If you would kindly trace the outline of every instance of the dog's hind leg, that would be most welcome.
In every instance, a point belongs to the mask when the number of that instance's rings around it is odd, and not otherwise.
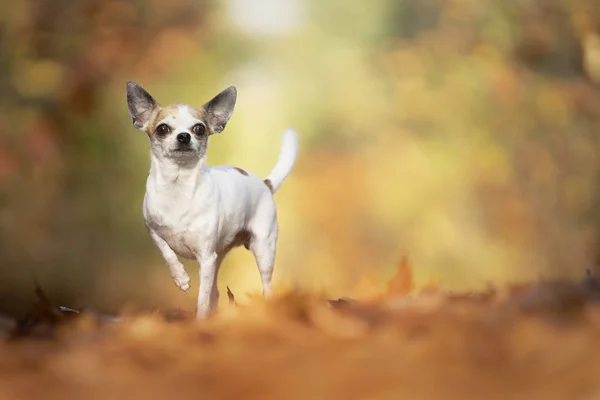
[[[254,236],[250,245],[250,249],[254,255],[260,275],[263,289],[263,294],[266,298],[272,294],[271,282],[274,266],[276,250],[277,233],[276,232],[265,237]]]

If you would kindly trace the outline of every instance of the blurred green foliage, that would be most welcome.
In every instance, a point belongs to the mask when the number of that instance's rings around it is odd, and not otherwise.
[[[404,253],[411,259],[417,280],[447,287],[469,287],[549,276],[574,276],[597,261],[599,228],[600,36],[600,8],[594,0],[509,2],[482,0],[360,1],[269,0],[215,2],[184,0],[125,1],[121,0],[25,0],[0,4],[0,253],[1,269],[0,292],[8,299],[27,300],[35,276],[49,292],[72,305],[118,308],[124,305],[194,304],[191,296],[178,293],[142,224],[141,205],[148,166],[148,139],[130,126],[125,103],[125,80],[132,79],[145,86],[161,103],[184,102],[199,105],[230,83],[238,86],[239,97],[234,116],[225,133],[211,140],[210,164],[236,164],[265,176],[276,160],[282,129],[294,125],[301,137],[301,151],[297,166],[277,197],[281,229],[275,278],[281,287],[298,285],[339,295],[382,287]],[[238,293],[259,289],[258,275],[250,255],[237,250],[229,257],[220,279]],[[18,307],[19,301],[3,302],[0,307]]]

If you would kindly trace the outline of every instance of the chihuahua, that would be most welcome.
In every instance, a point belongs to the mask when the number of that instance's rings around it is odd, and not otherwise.
[[[190,289],[190,279],[178,257],[198,260],[200,281],[197,303],[197,318],[204,318],[216,311],[218,300],[217,275],[223,259],[232,248],[242,245],[253,253],[260,273],[264,297],[271,295],[271,284],[278,234],[278,224],[273,196],[293,168],[298,152],[298,139],[294,130],[289,129],[284,132],[279,158],[269,176],[264,180],[246,170],[231,166],[206,166],[209,136],[222,132],[233,113],[237,95],[236,87],[229,87],[199,108],[183,104],[161,106],[148,92],[135,82],[129,81],[127,85],[127,100],[129,113],[134,127],[147,133],[150,140],[150,169],[143,206],[143,216],[150,235],[168,265],[175,284],[184,292]]]

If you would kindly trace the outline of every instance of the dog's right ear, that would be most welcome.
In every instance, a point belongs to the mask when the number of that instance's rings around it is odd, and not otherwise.
[[[154,109],[157,105],[157,103],[149,93],[139,85],[132,81],[127,81],[127,101],[129,113],[132,119],[133,126],[138,129],[143,129],[147,124]]]

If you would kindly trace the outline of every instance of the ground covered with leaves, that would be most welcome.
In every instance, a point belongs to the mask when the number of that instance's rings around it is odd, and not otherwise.
[[[482,399],[532,398],[549,399],[591,399],[600,397],[600,279],[588,273],[580,282],[543,282],[500,290],[491,289],[481,293],[447,293],[432,289],[409,295],[392,292],[374,299],[324,299],[301,293],[288,293],[267,301],[256,299],[249,304],[226,307],[207,321],[195,321],[191,313],[178,310],[161,311],[140,315],[109,316],[54,306],[38,286],[38,301],[30,313],[19,320],[3,318],[0,323],[4,338],[0,348],[0,399],[136,398],[301,399]]]

